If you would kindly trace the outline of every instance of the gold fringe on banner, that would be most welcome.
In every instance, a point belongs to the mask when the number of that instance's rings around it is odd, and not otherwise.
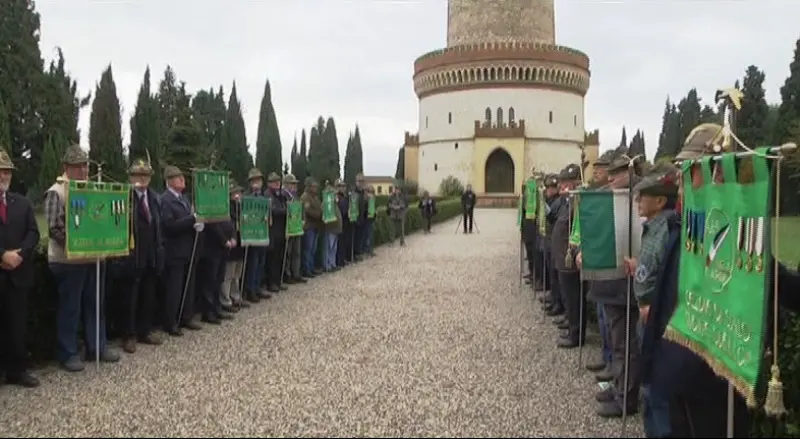
[[[775,215],[776,221],[773,230],[772,242],[774,243],[773,260],[773,311],[773,351],[771,371],[771,377],[767,387],[767,394],[764,407],[766,415],[775,418],[779,418],[786,414],[786,409],[784,403],[784,389],[780,377],[780,369],[778,364],[779,344],[779,327],[778,323],[779,313],[779,290],[778,249],[779,245],[778,232],[778,225],[780,222],[780,207],[781,193],[780,189],[781,173],[781,168],[783,157],[782,155],[777,158],[775,173]]]

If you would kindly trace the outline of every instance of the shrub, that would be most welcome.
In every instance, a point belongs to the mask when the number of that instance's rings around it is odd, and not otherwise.
[[[441,181],[439,188],[439,195],[446,197],[453,197],[460,196],[465,192],[465,188],[462,182],[453,176],[451,175]]]
[[[28,331],[27,344],[31,358],[36,363],[41,363],[52,359],[56,348],[56,318],[57,298],[54,280],[47,264],[47,243],[44,239],[35,255],[34,262],[37,274],[34,287],[29,294],[28,317]],[[377,216],[375,224],[374,245],[379,246],[387,242],[390,236],[391,225],[384,206],[377,209]],[[446,200],[439,203],[437,216],[433,218],[434,223],[445,221],[459,215],[461,211],[459,200]],[[406,231],[410,234],[420,230],[423,224],[421,215],[415,204],[410,204],[407,214]],[[111,318],[111,312],[105,313]],[[115,292],[109,291],[110,295]]]

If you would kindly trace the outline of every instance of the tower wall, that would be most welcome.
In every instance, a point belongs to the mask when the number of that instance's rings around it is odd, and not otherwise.
[[[555,29],[554,0],[449,0],[448,13],[448,28],[447,45],[452,46],[475,43],[516,42],[540,42],[555,44]]]

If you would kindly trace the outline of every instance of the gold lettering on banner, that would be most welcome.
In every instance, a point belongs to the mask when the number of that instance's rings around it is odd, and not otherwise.
[[[754,361],[752,350],[747,346],[753,339],[752,328],[710,298],[688,291],[684,294],[685,302],[685,318],[687,328],[696,339],[711,343],[724,355],[735,362],[740,367],[750,364]]]

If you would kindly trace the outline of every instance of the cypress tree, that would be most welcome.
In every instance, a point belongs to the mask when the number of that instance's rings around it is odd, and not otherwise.
[[[631,140],[628,149],[628,154],[630,157],[641,156],[644,158],[646,158],[645,142],[643,133],[639,130],[637,130],[634,136]]]
[[[719,123],[720,119],[716,112],[712,107],[708,105],[704,105],[701,111],[700,118],[701,123]]]
[[[354,175],[364,172],[363,161],[363,153],[361,141],[360,130],[357,124],[353,136],[353,167]]]
[[[742,89],[743,97],[741,109],[736,114],[736,133],[740,140],[746,145],[751,148],[766,145],[769,139],[768,133],[766,131],[766,124],[769,111],[769,107],[766,101],[765,92],[763,85],[766,75],[755,66],[752,65],[747,68],[742,84]]]
[[[348,137],[345,154],[344,169],[344,173],[343,178],[345,182],[349,185],[353,185],[355,182],[355,177],[356,173],[353,170],[353,136],[351,132]]]
[[[301,194],[304,189],[305,180],[309,174],[308,171],[308,158],[306,138],[306,132],[303,128],[301,135],[300,147],[298,155],[297,169],[293,169],[294,176],[299,180],[298,189]]]
[[[256,144],[256,166],[266,175],[272,172],[281,173],[283,161],[282,158],[282,149],[279,130],[274,108],[271,99],[271,89],[269,81],[267,79],[260,107],[258,130]]]
[[[145,72],[142,84],[140,88],[134,113],[130,120],[130,129],[129,162],[138,159],[145,159],[149,155],[151,159],[154,173],[151,184],[154,188],[159,189],[163,188],[163,183],[161,175],[161,168],[158,164],[163,152],[160,142],[158,111],[158,103],[151,91],[151,76],[149,66]]]
[[[700,123],[701,107],[696,88],[692,88],[684,99],[682,99],[678,106],[680,128],[678,143],[680,145],[692,130]]]
[[[90,121],[89,140],[90,147],[89,152],[90,159],[103,165],[102,169],[104,180],[106,176],[112,181],[126,181],[126,162],[122,145],[121,124],[121,111],[111,66],[109,65],[102,75],[99,83],[96,88]]]
[[[798,118],[800,118],[800,39],[797,39],[793,59],[790,64],[789,69],[790,73],[780,90],[781,98],[781,103],[778,110],[778,114],[772,139],[774,144],[781,144],[790,139]]]
[[[11,154],[10,123],[10,116],[1,96],[0,97],[0,148],[3,148],[9,155]]]
[[[56,179],[62,172],[62,165],[61,161],[64,153],[69,142],[59,137],[59,133],[54,133],[47,139],[43,153],[42,162],[39,174],[38,186],[42,191],[47,189]]]
[[[404,169],[404,147],[400,147],[399,149],[397,162],[395,175],[395,179],[400,180],[405,180]]]
[[[622,127],[621,139],[619,145],[620,146],[627,146],[628,144],[627,135],[625,126]]]
[[[298,148],[296,134],[293,140],[293,145],[290,154],[291,170],[293,174],[297,167],[297,161],[299,156],[298,152]]]
[[[231,172],[234,179],[240,184],[244,184],[247,180],[248,171],[253,167],[253,159],[247,143],[245,125],[242,114],[241,106],[237,92],[236,84],[234,82],[229,99],[225,119],[224,141],[222,151],[228,168]]]
[[[317,121],[316,125],[312,127],[309,136],[308,162],[307,175],[312,177],[319,181],[326,175],[325,168],[328,163],[328,158],[322,138],[325,130],[325,120],[321,115]]]
[[[334,181],[341,177],[341,163],[338,142],[338,135],[333,117],[329,117],[322,132],[322,142],[326,157],[325,163],[321,177],[318,181],[323,184],[326,181]]]

